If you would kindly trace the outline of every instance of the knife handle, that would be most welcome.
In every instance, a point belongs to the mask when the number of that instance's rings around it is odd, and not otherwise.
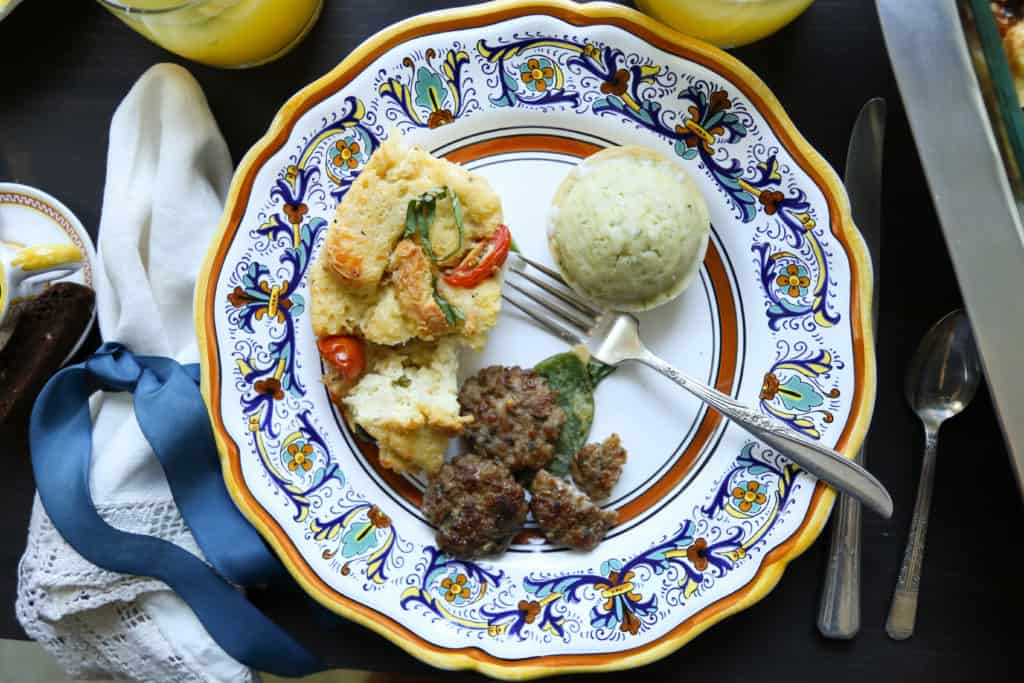
[[[817,625],[820,632],[826,638],[848,640],[856,636],[860,627],[860,576],[861,554],[861,504],[845,494],[839,494],[833,516],[832,532],[825,578],[819,608]],[[864,463],[864,452],[863,447],[854,460],[860,464]]]

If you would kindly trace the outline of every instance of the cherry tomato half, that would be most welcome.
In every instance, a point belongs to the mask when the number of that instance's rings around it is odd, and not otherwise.
[[[459,265],[443,276],[444,281],[452,287],[471,288],[476,286],[489,277],[504,264],[510,249],[511,241],[511,233],[503,223],[487,243],[471,250]]]
[[[359,378],[365,369],[365,357],[362,341],[356,337],[340,335],[321,338],[317,343],[320,353],[325,360],[340,370],[346,381],[353,382]]]

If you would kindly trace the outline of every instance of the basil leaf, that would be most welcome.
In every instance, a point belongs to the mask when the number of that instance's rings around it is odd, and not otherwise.
[[[465,316],[458,308],[446,300],[437,288],[436,277],[433,282],[433,296],[435,301],[441,310],[450,326],[455,327],[458,321],[465,321]]]
[[[463,245],[464,237],[464,226],[462,205],[458,197],[453,190],[450,194],[452,205],[454,222],[457,230],[457,243],[450,253],[441,258],[438,262],[446,262],[460,251]]]
[[[602,380],[606,378],[614,372],[616,368],[612,366],[592,359],[587,362],[587,371],[591,381],[592,386],[596,387]]]
[[[457,243],[451,252],[440,258],[431,257],[435,263],[443,263],[447,261],[457,254],[462,248],[464,241],[464,222],[462,205],[455,192],[445,188],[452,202],[453,216],[457,232]]]
[[[428,205],[433,205],[438,198],[443,198],[447,193],[447,188],[443,187],[433,189],[423,193],[417,197],[408,202],[406,218],[406,228],[403,234],[403,238],[412,236],[419,232],[423,237],[424,233],[422,227],[422,218]],[[429,221],[427,225],[426,239],[429,244]],[[431,220],[433,214],[431,210]]]
[[[445,262],[460,251],[464,242],[464,219],[462,206],[456,194],[447,187],[440,187],[429,190],[409,201],[406,216],[406,225],[403,235],[403,239],[418,234],[423,248],[432,262],[437,263]],[[450,196],[452,203],[454,220],[458,236],[457,245],[450,253],[439,259],[435,256],[430,236],[430,229],[435,216],[437,200]]]
[[[422,203],[420,207],[419,218],[419,232],[422,245],[431,261],[435,261],[433,251],[432,244],[430,240],[430,226],[433,220],[435,209],[434,199],[430,198]]]
[[[454,220],[461,236],[463,226],[463,212],[460,200],[453,190],[451,193],[451,200],[453,208]]]
[[[549,385],[558,392],[558,403],[567,416],[555,447],[555,456],[545,469],[558,476],[565,477],[569,474],[571,460],[586,443],[593,422],[594,412],[593,383],[587,366],[575,353],[565,352],[546,359],[537,364],[534,369],[545,378]]]

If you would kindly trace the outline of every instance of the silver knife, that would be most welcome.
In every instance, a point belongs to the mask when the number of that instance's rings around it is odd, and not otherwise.
[[[877,335],[879,294],[881,219],[881,178],[886,106],[883,98],[873,98],[863,106],[854,125],[849,143],[844,180],[854,221],[865,241],[871,258],[873,277],[871,309],[872,328]],[[832,533],[825,578],[818,615],[818,629],[824,637],[836,639],[852,639],[859,631],[860,619],[861,505],[847,495],[840,494],[833,515]],[[856,463],[864,465],[866,449],[863,445],[854,458]]]

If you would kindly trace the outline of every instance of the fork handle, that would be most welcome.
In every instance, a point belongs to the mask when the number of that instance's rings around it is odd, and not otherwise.
[[[824,445],[803,437],[758,411],[747,407],[727,395],[685,375],[670,364],[648,351],[636,359],[672,380],[757,438],[813,475],[855,498],[885,518],[891,517],[893,505],[890,495],[877,479],[859,465]]]

